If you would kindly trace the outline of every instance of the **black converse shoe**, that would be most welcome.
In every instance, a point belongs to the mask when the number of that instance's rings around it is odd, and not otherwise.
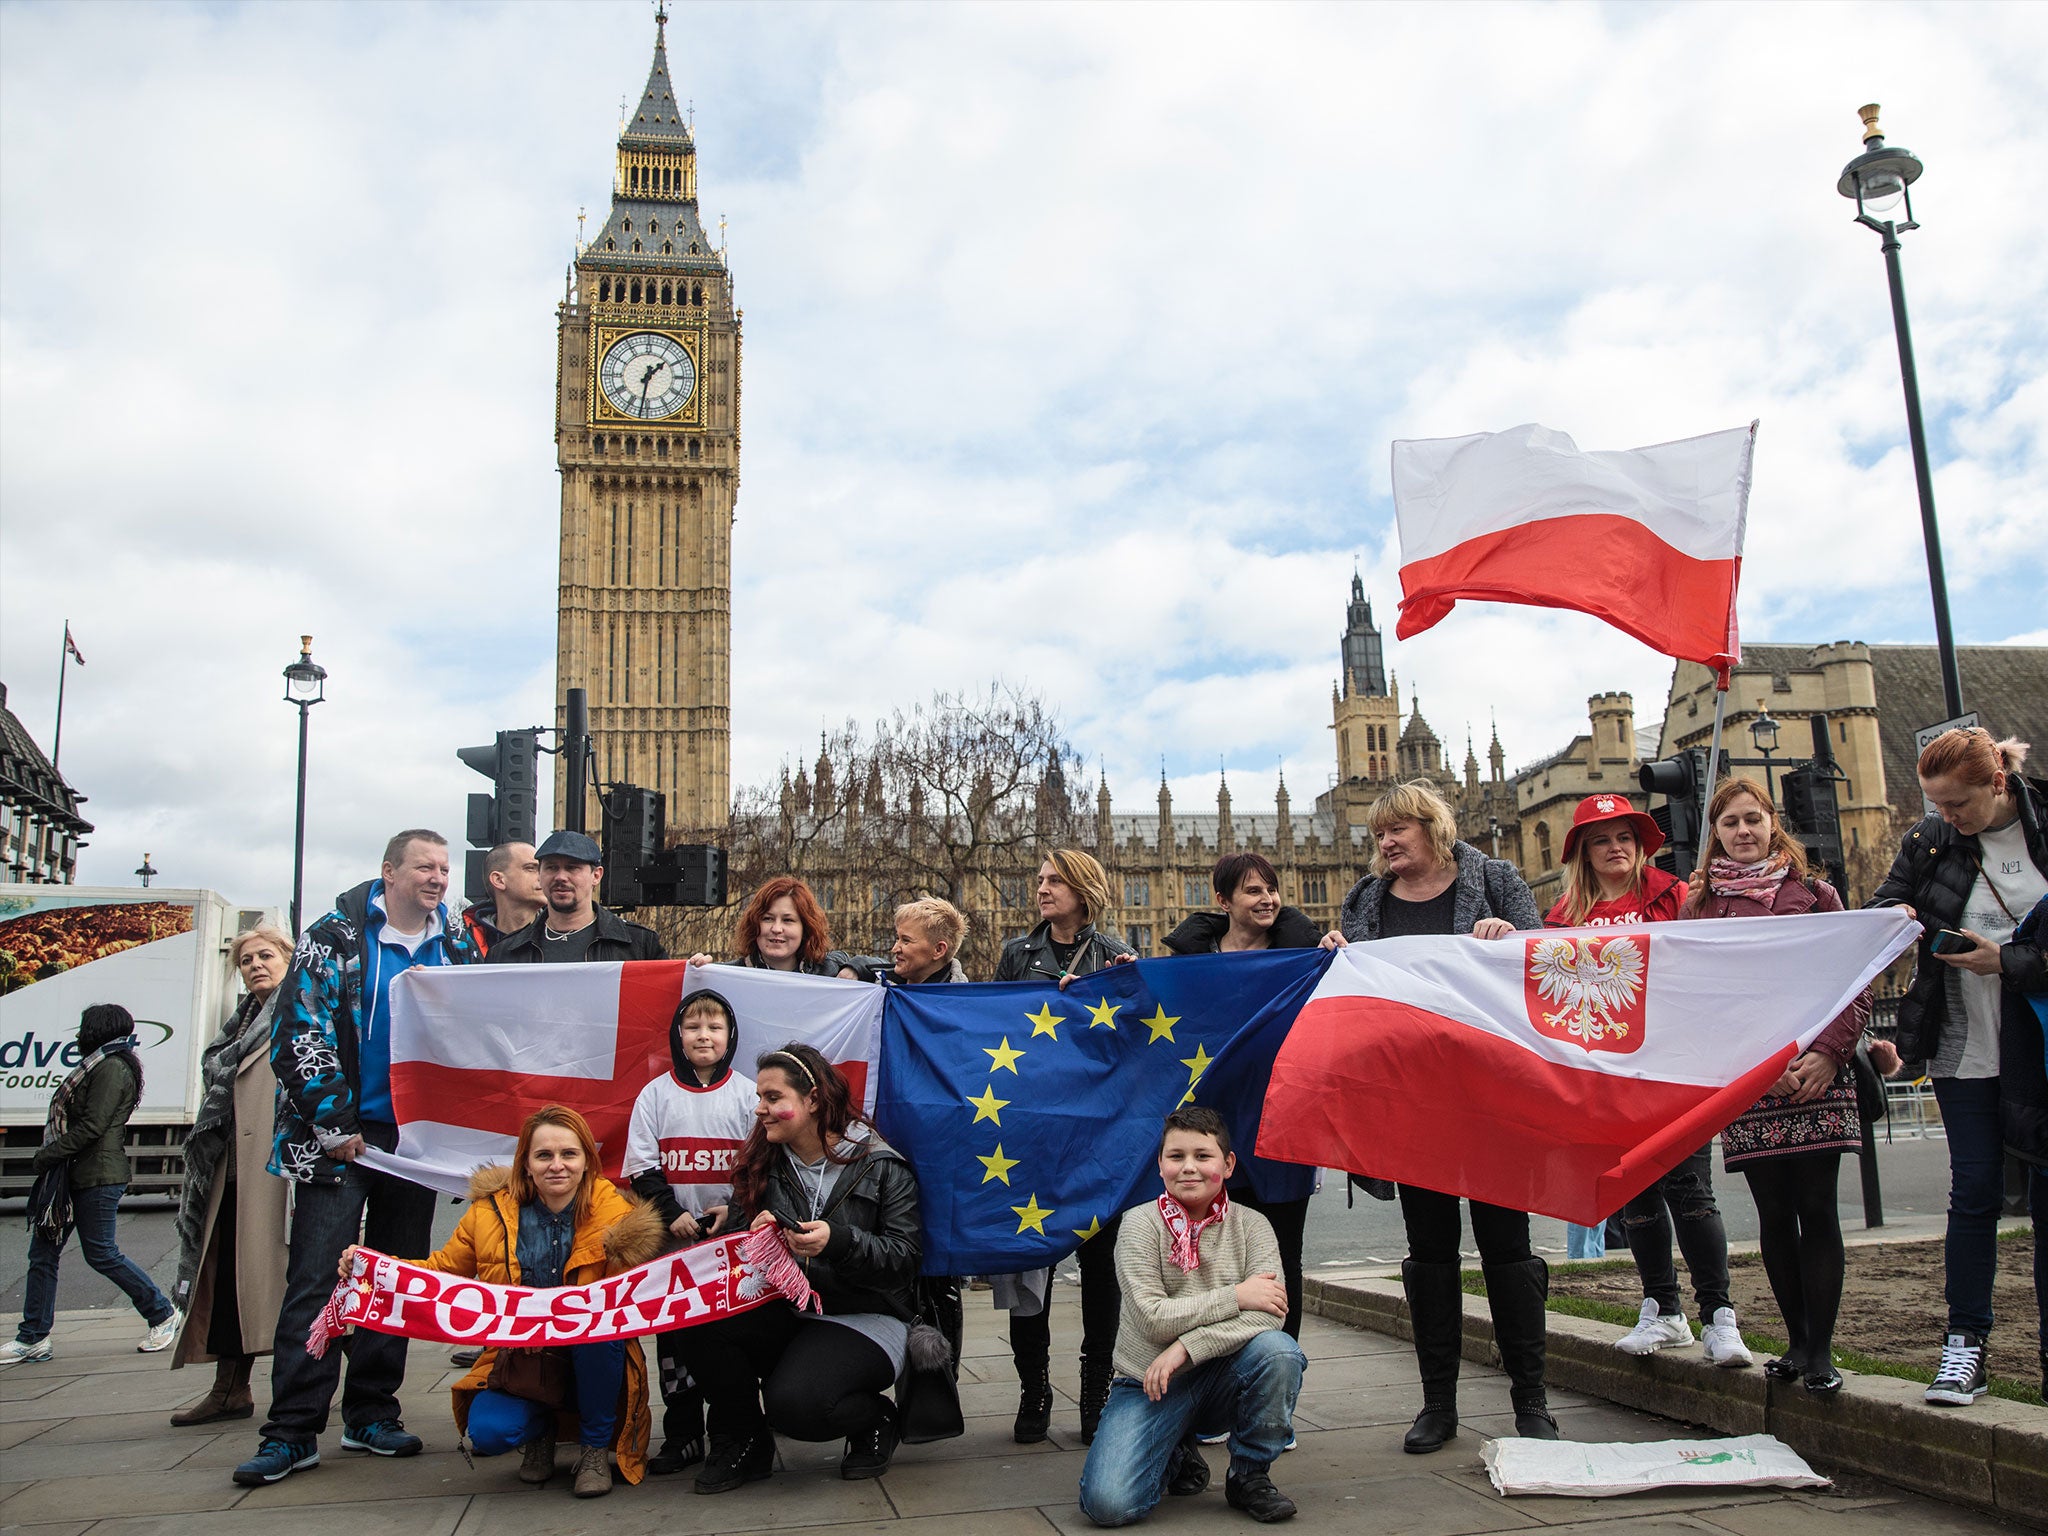
[[[1935,1378],[1925,1391],[1924,1400],[1931,1404],[1967,1406],[1988,1391],[1985,1342],[1982,1336],[1961,1332],[1947,1334]]]
[[[775,1449],[773,1436],[764,1424],[749,1437],[742,1439],[712,1435],[708,1457],[693,1482],[698,1494],[718,1494],[736,1489],[748,1482],[766,1479],[773,1474]]]

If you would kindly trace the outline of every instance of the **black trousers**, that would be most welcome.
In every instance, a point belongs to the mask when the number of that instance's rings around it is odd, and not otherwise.
[[[1621,1218],[1646,1296],[1655,1299],[1663,1316],[1682,1316],[1684,1311],[1672,1250],[1674,1236],[1691,1275],[1703,1327],[1711,1323],[1717,1310],[1731,1305],[1727,1237],[1712,1187],[1711,1144],[1705,1145],[1624,1206]]]
[[[1113,1358],[1121,1311],[1121,1290],[1115,1267],[1115,1251],[1121,1215],[1103,1224],[1099,1232],[1080,1246],[1075,1255],[1080,1273],[1083,1321],[1082,1356],[1107,1363]],[[1051,1297],[1049,1289],[1047,1306],[1033,1318],[1011,1314],[1010,1337],[1013,1353],[1020,1363],[1049,1359]]]
[[[1419,1263],[1459,1264],[1461,1231],[1460,1202],[1457,1197],[1401,1184],[1399,1194],[1411,1259]],[[1473,1233],[1483,1263],[1492,1265],[1522,1262],[1532,1257],[1528,1214],[1473,1200],[1469,1204]]]
[[[226,1177],[223,1170],[222,1194],[212,1239],[213,1254],[212,1305],[208,1321],[207,1352],[224,1361],[252,1358],[244,1351],[236,1272],[236,1224],[237,1182]]]
[[[883,1350],[859,1332],[833,1322],[803,1319],[788,1302],[779,1300],[748,1312],[678,1331],[682,1361],[703,1392],[713,1439],[749,1439],[764,1422],[776,1432],[797,1440],[822,1441],[856,1436],[874,1428],[889,1407],[882,1393],[894,1384],[895,1372]]]
[[[1231,1193],[1231,1201],[1265,1216],[1273,1228],[1281,1253],[1283,1276],[1289,1310],[1283,1327],[1289,1336],[1298,1339],[1303,1311],[1303,1274],[1302,1255],[1306,1220],[1311,1203],[1310,1199],[1262,1202],[1249,1191]]]

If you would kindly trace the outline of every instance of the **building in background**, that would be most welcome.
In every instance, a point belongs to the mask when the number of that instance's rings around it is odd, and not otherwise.
[[[561,480],[561,532],[558,605],[557,725],[565,723],[567,689],[586,687],[598,780],[639,784],[667,795],[667,827],[680,838],[724,830],[728,818],[730,738],[730,542],[739,480],[740,321],[721,241],[714,244],[699,216],[696,157],[689,111],[677,98],[665,53],[665,13],[657,10],[655,54],[643,94],[620,127],[610,211],[594,237],[579,245],[558,316],[557,449]],[[555,823],[564,824],[565,776],[557,774]],[[594,786],[586,824],[598,826]]]
[[[93,826],[79,815],[79,808],[87,799],[68,784],[8,706],[5,684],[0,682],[0,882],[74,884],[77,856]]]
[[[1940,722],[1946,714],[1935,647],[1844,641],[1820,645],[1744,645],[1743,661],[1732,671],[1722,750],[1735,758],[1758,758],[1749,727],[1765,709],[1780,727],[1772,777],[1812,755],[1812,719],[1825,719],[1835,759],[1847,780],[1837,786],[1851,906],[1866,898],[1888,868],[1903,835],[1925,812],[1915,770],[1917,730]],[[2036,745],[2030,771],[2041,773],[2048,748],[2048,647],[1968,646],[1957,649],[1966,700],[1995,738],[2013,736]],[[1657,754],[1709,744],[1714,710],[1714,674],[1695,663],[1679,662],[1675,668]],[[1761,780],[1761,767],[1739,770]]]

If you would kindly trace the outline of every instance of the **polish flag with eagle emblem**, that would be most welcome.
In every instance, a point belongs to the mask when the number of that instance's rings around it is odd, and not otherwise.
[[[794,1042],[813,1044],[847,1076],[865,1113],[873,1113],[884,988],[861,982],[733,966],[691,967],[679,961],[412,968],[392,981],[392,1097],[401,1137],[396,1153],[363,1153],[364,1163],[454,1196],[466,1194],[470,1171],[482,1164],[509,1162],[522,1123],[536,1108],[559,1102],[585,1115],[598,1142],[603,1174],[618,1182],[633,1102],[645,1084],[671,1069],[670,1024],[684,995],[705,988],[725,996],[740,1020],[735,1071],[752,1078],[758,1055]]]
[[[1276,1051],[1255,1146],[1261,1157],[1338,1168],[1588,1225],[1597,1224],[1709,1140],[1773,1086],[1787,1067],[1921,931],[1897,908],[1732,921],[1516,932],[1498,940],[1410,937],[1355,944],[1338,952]]]

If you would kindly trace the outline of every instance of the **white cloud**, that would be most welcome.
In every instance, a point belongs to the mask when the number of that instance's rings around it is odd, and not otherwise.
[[[746,782],[811,753],[816,729],[1004,674],[1049,696],[1127,810],[1149,810],[1160,766],[1206,810],[1221,754],[1241,812],[1266,808],[1277,758],[1301,806],[1329,773],[1328,689],[1353,557],[1391,634],[1398,589],[1387,496],[1387,440],[1545,422],[1593,449],[1628,446],[1763,419],[1741,617],[1752,639],[1925,638],[1924,568],[1879,252],[1831,189],[1867,98],[1928,164],[1905,254],[1960,638],[2030,638],[2048,528],[2048,294],[2025,179],[2047,149],[2027,59],[2048,53],[2048,23],[2030,7],[775,7],[679,11],[670,33],[679,92],[695,100],[706,223],[728,213],[747,343],[745,475],[734,542],[734,774]],[[169,880],[275,899],[289,880],[293,722],[275,676],[306,629],[335,677],[314,722],[311,901],[362,873],[389,829],[421,820],[458,832],[469,776],[453,748],[546,717],[552,693],[556,483],[551,457],[552,315],[578,207],[602,207],[615,97],[640,86],[650,40],[643,6],[9,7],[0,11],[0,650],[15,709],[46,734],[56,637],[68,616],[93,663],[71,679],[64,758],[100,825],[84,874],[121,881],[146,847]],[[1654,719],[1670,662],[1581,616],[1469,605],[1388,657],[1457,760],[1496,709],[1511,762],[1535,760],[1581,730],[1586,696],[1620,686]]]

